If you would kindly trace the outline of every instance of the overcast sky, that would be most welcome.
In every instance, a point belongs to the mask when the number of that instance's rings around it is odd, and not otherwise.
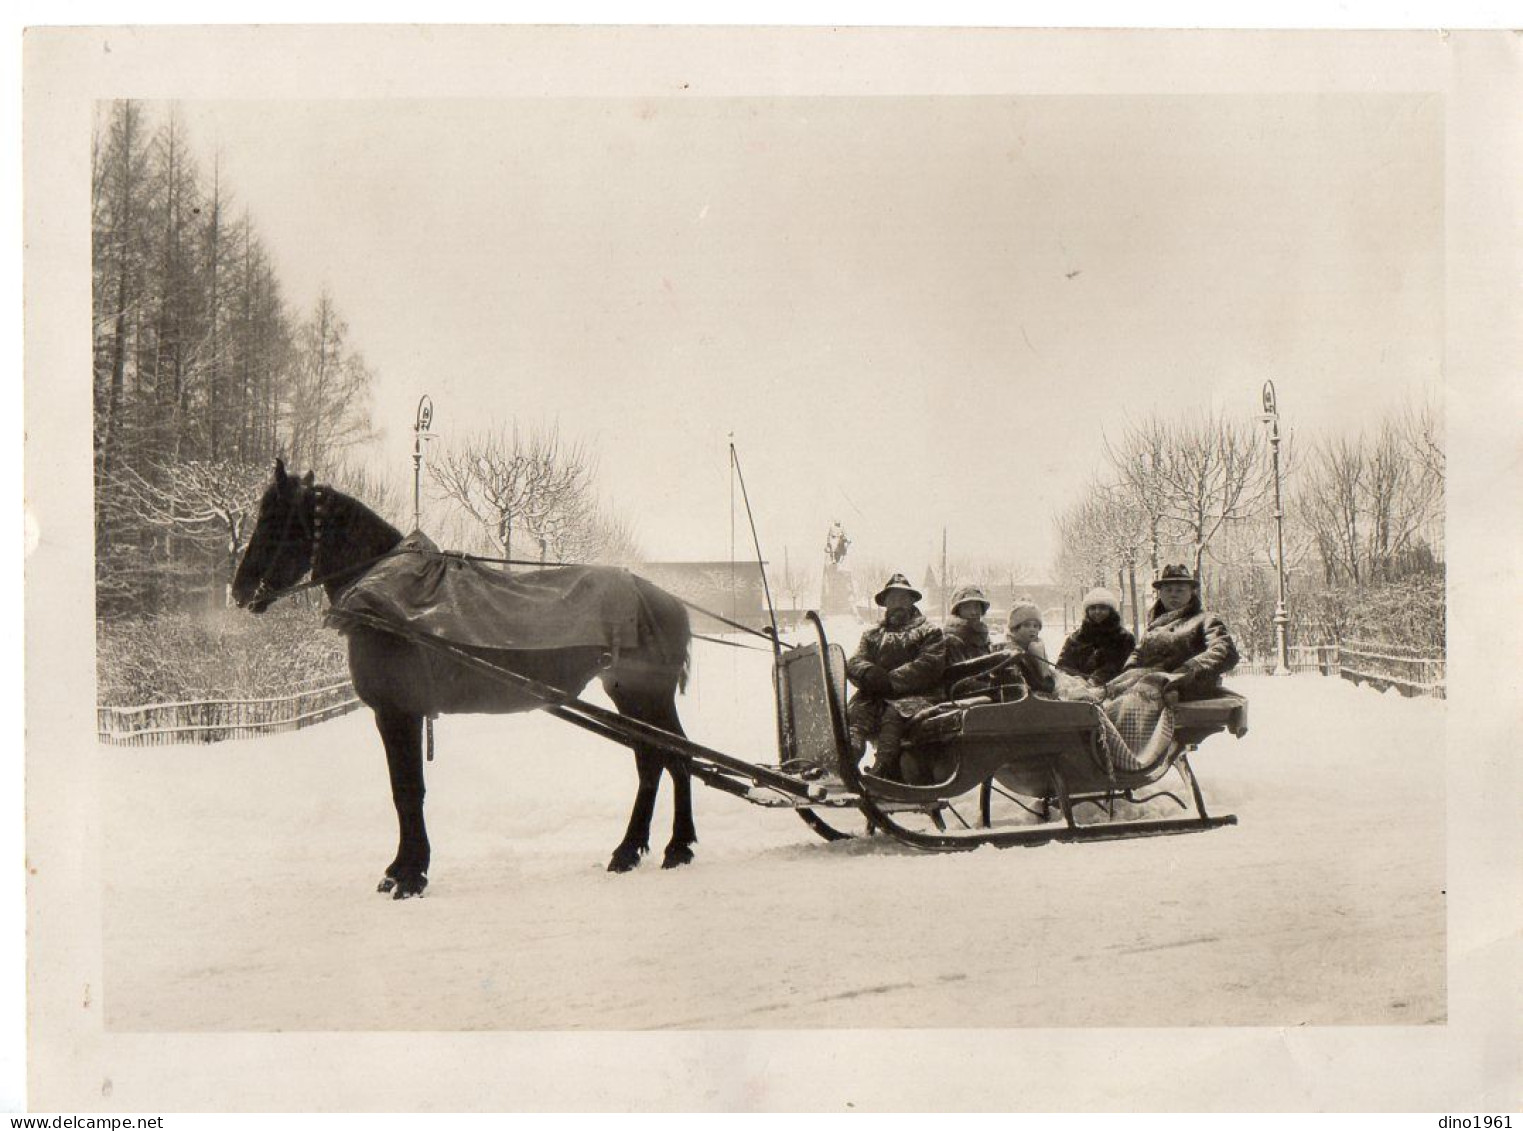
[[[1251,418],[1263,379],[1274,378],[1287,427],[1305,433],[1358,424],[1441,382],[1443,319],[1443,108],[1437,96],[1300,96],[266,102],[179,104],[205,168],[216,150],[237,200],[248,206],[294,304],[305,307],[326,284],[376,376],[375,421],[387,431],[374,456],[406,478],[415,402],[429,392],[445,439],[495,423],[553,421],[600,452],[604,485],[654,559],[724,559],[731,543],[727,435],[734,432],[768,558],[817,561],[832,519],[854,538],[853,557],[884,561],[919,578],[939,552],[943,525],[955,556],[1019,560],[1044,575],[1054,547],[1050,520],[1103,466],[1102,436],[1145,414],[1214,406]]]

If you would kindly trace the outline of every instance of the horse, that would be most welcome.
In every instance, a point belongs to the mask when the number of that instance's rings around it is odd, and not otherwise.
[[[423,814],[425,788],[422,749],[423,719],[442,713],[517,713],[549,705],[478,669],[383,628],[346,625],[348,662],[355,693],[372,711],[384,745],[399,828],[399,847],[376,889],[398,900],[421,895],[427,886],[431,849]],[[399,547],[403,534],[358,500],[329,486],[316,484],[310,471],[298,479],[277,459],[273,480],[262,494],[255,526],[232,581],[234,603],[258,615],[287,591],[307,585],[323,585],[330,601]],[[582,645],[539,649],[469,649],[476,659],[551,687],[571,699],[598,676],[619,713],[680,736],[684,733],[676,709],[676,694],[686,687],[692,633],[686,607],[675,597],[637,575],[633,579],[649,616],[650,630],[638,644],[614,650]],[[692,814],[690,773],[680,759],[651,745],[633,743],[639,784],[626,832],[612,854],[607,869],[618,874],[634,869],[649,850],[650,825],[663,769],[672,778],[675,800],[671,839],[664,849],[663,869],[691,863],[697,838]]]

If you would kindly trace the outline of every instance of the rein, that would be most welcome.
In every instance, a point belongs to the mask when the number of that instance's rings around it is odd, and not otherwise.
[[[398,548],[393,548],[354,565],[348,566],[321,577],[314,577],[302,582],[276,590],[271,590],[262,578],[260,588],[256,593],[256,597],[267,597],[271,604],[275,601],[302,591],[317,587],[352,573],[363,572],[383,560],[400,553],[407,552]]]

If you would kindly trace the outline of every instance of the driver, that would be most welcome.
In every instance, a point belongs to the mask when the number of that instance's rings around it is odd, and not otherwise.
[[[857,651],[847,663],[847,678],[858,689],[847,708],[848,735],[853,759],[861,759],[869,740],[875,744],[875,762],[868,772],[880,777],[893,778],[899,774],[900,746],[907,720],[937,701],[946,662],[946,640],[941,629],[927,621],[915,604],[922,598],[903,574],[894,573],[875,597],[875,602],[886,610],[881,623],[863,634]]]

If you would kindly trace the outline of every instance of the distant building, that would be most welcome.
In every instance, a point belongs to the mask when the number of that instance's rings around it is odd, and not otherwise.
[[[770,624],[760,568],[756,562],[703,561],[699,562],[642,562],[630,567],[632,572],[644,577],[667,591],[708,611],[758,630],[766,629]],[[690,608],[691,621],[694,631],[713,634],[733,630],[715,618]]]

